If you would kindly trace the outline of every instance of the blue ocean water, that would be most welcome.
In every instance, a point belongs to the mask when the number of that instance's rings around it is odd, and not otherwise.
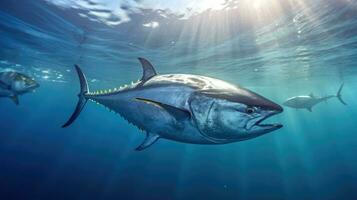
[[[0,98],[0,199],[161,199],[357,199],[357,132],[356,128],[357,108],[357,3],[352,0],[282,0],[224,1],[217,6],[216,1],[167,1],[53,0],[2,0],[0,4],[0,71],[16,70],[33,76],[41,85],[36,92],[21,96],[19,107],[7,98]],[[343,98],[349,105],[345,106],[335,99],[317,105],[312,112],[287,108],[272,120],[285,124],[282,129],[251,140],[223,145],[197,145],[180,143],[162,139],[141,153],[134,150],[144,138],[144,134],[117,115],[93,103],[88,103],[76,122],[66,130],[61,127],[73,110],[76,103],[79,84],[73,65],[79,64],[88,77],[90,88],[101,89],[110,88],[138,80],[142,73],[137,57],[144,57],[151,61],[159,73],[185,73],[212,76],[251,89],[279,103],[292,96],[313,94],[322,96],[336,93],[340,84],[344,81]]]

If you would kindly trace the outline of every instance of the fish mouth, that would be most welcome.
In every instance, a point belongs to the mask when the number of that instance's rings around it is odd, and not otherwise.
[[[252,126],[255,127],[259,127],[263,129],[272,129],[276,130],[282,128],[283,126],[282,124],[278,123],[271,123],[273,124],[263,123],[266,119],[267,119],[282,112],[282,110],[278,110],[280,111],[274,111],[262,118],[256,121],[254,125]]]
[[[257,124],[255,125],[263,128],[274,128],[278,129],[283,127],[283,125],[281,124],[276,123],[272,124]]]
[[[36,83],[32,85],[27,88],[29,91],[32,90],[34,90],[40,87],[40,84]]]

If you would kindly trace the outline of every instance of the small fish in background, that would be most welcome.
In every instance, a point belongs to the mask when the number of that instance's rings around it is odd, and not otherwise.
[[[19,105],[19,101],[18,96],[27,93],[31,92],[35,89],[39,87],[39,84],[34,80],[30,77],[21,73],[12,71],[8,71],[10,72],[0,72],[0,97],[7,97],[13,100],[16,105]]]
[[[156,142],[159,138],[163,138],[186,143],[201,144],[223,144],[241,141],[251,139],[276,130],[282,128],[282,124],[264,124],[265,120],[284,111],[282,107],[260,95],[241,87],[232,85],[224,81],[207,77],[188,74],[169,74],[159,75],[149,61],[143,58],[138,58],[143,67],[143,75],[140,81],[127,86],[101,91],[90,91],[88,87],[87,80],[78,65],[74,65],[79,77],[81,90],[78,96],[79,100],[74,112],[69,119],[62,127],[66,127],[73,123],[80,113],[88,100],[96,102],[105,106],[111,110],[119,114],[129,122],[142,130],[146,131],[146,137],[140,146],[135,149],[139,151],[147,148]]]
[[[312,112],[313,105],[314,106],[321,102],[325,102],[330,99],[336,97],[343,105],[347,105],[343,99],[342,98],[342,90],[344,85],[343,82],[338,90],[336,95],[330,95],[323,97],[317,97],[313,95],[313,93],[307,96],[306,95],[302,96],[298,96],[292,97],[286,100],[283,104],[285,106],[298,109],[306,109],[311,112]]]

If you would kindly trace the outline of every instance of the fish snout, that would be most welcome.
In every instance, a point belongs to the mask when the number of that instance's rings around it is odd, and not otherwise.
[[[263,109],[268,111],[272,114],[277,114],[283,112],[284,110],[282,106],[276,103],[271,101],[266,101],[268,102],[264,102],[266,103],[262,105],[264,106],[261,106]]]
[[[274,109],[274,110],[276,113],[276,114],[280,113],[284,111],[283,107],[278,104],[273,103],[275,104]]]

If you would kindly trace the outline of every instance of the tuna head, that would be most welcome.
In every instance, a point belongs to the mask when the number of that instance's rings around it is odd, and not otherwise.
[[[283,111],[282,107],[267,99],[257,94],[242,88],[237,88],[237,90],[229,90],[225,91],[219,90],[208,90],[197,92],[190,97],[190,107],[195,122],[202,135],[214,142],[221,143],[231,142],[253,138],[278,129],[283,126],[279,124],[262,124],[263,121],[268,118]]]
[[[16,93],[20,94],[32,91],[37,88],[39,87],[39,85],[36,81],[29,77],[23,74],[17,73],[16,73],[13,78],[13,80],[11,84],[11,89],[15,91]]]

